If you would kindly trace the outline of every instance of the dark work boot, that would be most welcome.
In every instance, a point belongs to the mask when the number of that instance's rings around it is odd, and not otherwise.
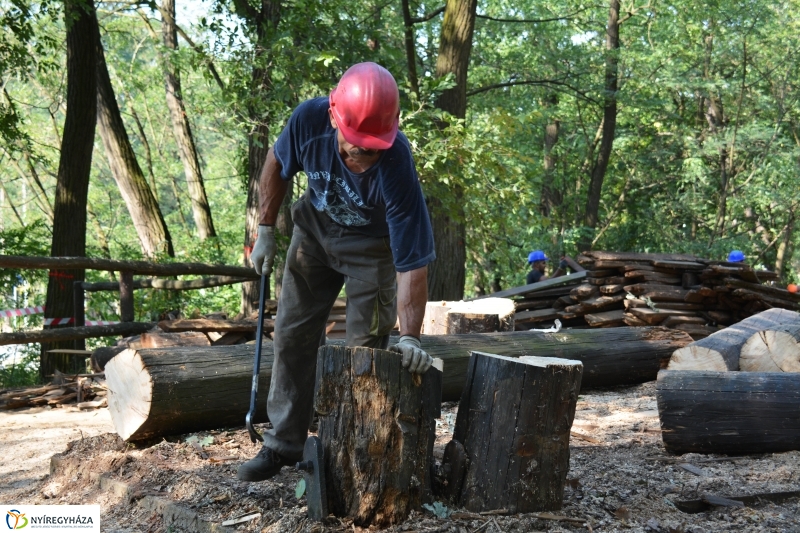
[[[266,480],[278,474],[278,473],[283,466],[293,465],[297,462],[292,460],[281,455],[275,451],[263,445],[256,457],[240,465],[237,475],[238,479],[244,481],[261,481]]]

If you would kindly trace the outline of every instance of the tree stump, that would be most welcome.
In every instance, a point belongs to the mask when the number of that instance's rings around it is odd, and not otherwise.
[[[513,331],[515,323],[515,305],[512,300],[504,298],[486,298],[468,302],[449,302],[445,301],[435,302],[427,302],[422,333],[428,335],[444,335]]]
[[[398,353],[361,347],[354,348],[328,345],[320,348],[318,354],[315,408],[319,416],[319,435],[325,451],[325,468],[329,511],[338,516],[352,516],[355,525],[365,527],[372,525],[383,527],[403,521],[412,509],[419,509],[423,502],[429,501],[435,436],[435,419],[441,414],[441,361],[422,376],[413,375],[401,366],[401,357]]]
[[[459,406],[453,440],[448,446],[443,463],[443,470],[448,473],[448,490],[455,501],[471,511],[478,512],[502,508],[514,513],[554,510],[561,508],[566,477],[569,467],[569,438],[583,371],[582,362],[573,360],[527,356],[516,359],[473,351],[471,356],[467,379]],[[466,468],[462,482],[455,471],[466,462]]]
[[[739,369],[739,360],[742,347],[749,338],[758,332],[780,326],[800,323],[800,314],[785,309],[775,308],[759,313],[679,349],[674,352],[669,362],[668,369],[673,370],[689,370],[734,371]]]
[[[664,445],[668,452],[677,454],[692,453],[708,453],[733,455],[775,453],[800,449],[800,373],[675,371],[665,370],[659,373],[657,384],[657,401]]]
[[[798,323],[790,326],[780,326],[761,331],[751,336],[741,348],[740,359],[740,370],[748,372],[800,372],[800,314]]]

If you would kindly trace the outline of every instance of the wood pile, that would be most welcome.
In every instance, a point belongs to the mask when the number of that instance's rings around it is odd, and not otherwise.
[[[528,286],[527,292],[516,299],[517,307],[516,319],[517,329],[528,329],[536,323],[558,320],[571,327],[660,326],[684,331],[697,340],[764,310],[772,308],[800,310],[800,294],[761,284],[778,278],[774,272],[757,270],[746,264],[712,261],[685,254],[659,254],[591,251],[576,258],[586,271]],[[574,275],[586,275],[579,285],[574,284]],[[543,284],[564,280],[556,286]]]
[[[43,386],[23,388],[4,391],[0,391],[0,410],[47,406],[54,407],[62,407],[68,405],[73,405],[81,409],[92,409],[106,406],[106,397],[107,389],[103,374],[89,374],[67,375],[56,371],[56,376],[51,384]]]

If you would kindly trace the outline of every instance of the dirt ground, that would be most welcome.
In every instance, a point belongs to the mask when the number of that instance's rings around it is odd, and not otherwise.
[[[236,467],[258,451],[243,428],[185,435],[138,447],[126,445],[113,432],[106,409],[83,413],[68,409],[28,410],[0,414],[0,477],[0,503],[96,503],[101,505],[103,532],[252,531],[274,533],[363,531],[346,520],[330,518],[321,524],[306,519],[305,497],[294,497],[299,475],[285,468],[275,479],[259,483],[240,483],[235,478]],[[777,503],[766,501],[740,508],[719,507],[695,514],[682,513],[675,505],[677,501],[698,499],[704,494],[731,496],[800,490],[800,452],[740,457],[720,457],[691,454],[668,458],[661,443],[653,382],[642,385],[580,395],[573,431],[570,468],[562,509],[549,518],[568,517],[569,521],[548,519],[535,515],[478,515],[454,508],[448,518],[439,518],[427,511],[415,512],[407,521],[386,531],[475,533],[516,532],[657,532],[670,533],[755,532],[800,533],[800,497]],[[455,420],[456,404],[447,404],[438,427],[437,450],[449,440]],[[55,473],[48,475],[49,457],[57,452]],[[222,522],[242,518],[245,522],[224,528]]]

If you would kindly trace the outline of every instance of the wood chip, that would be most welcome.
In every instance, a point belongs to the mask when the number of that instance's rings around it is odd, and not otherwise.
[[[695,475],[700,476],[704,476],[706,475],[705,471],[689,463],[683,463],[676,465],[680,468]]]
[[[248,522],[261,517],[261,513],[255,513],[247,515],[241,517],[228,520],[222,522],[221,526],[230,526]]]
[[[571,436],[594,444],[602,444],[602,441],[599,440],[587,435],[572,430],[570,433]]]

